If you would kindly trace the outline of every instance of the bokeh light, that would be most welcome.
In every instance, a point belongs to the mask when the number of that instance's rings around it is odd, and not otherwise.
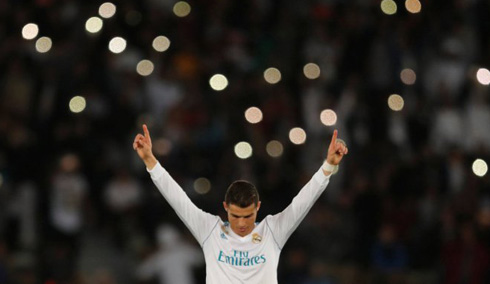
[[[416,74],[412,69],[408,68],[404,69],[403,69],[400,74],[400,78],[403,83],[407,85],[411,85],[415,84],[416,80]]]
[[[334,125],[337,121],[337,117],[336,113],[332,110],[330,109],[326,109],[322,111],[320,115],[320,119],[323,125],[330,126]]]
[[[172,143],[170,140],[163,138],[157,138],[159,139],[155,139],[153,143],[152,142],[153,149],[156,155],[160,156],[164,156],[168,155],[171,151],[173,147],[172,148]]]
[[[45,53],[49,51],[52,47],[52,40],[48,37],[40,37],[36,42],[36,50],[40,53]]]
[[[116,6],[112,3],[108,2],[104,2],[106,3],[101,4],[98,11],[100,16],[107,19],[112,17],[115,15],[116,11]]]
[[[391,110],[396,111],[400,111],[403,109],[404,105],[404,100],[400,95],[396,94],[393,94],[389,96],[388,101],[388,105]]]
[[[242,159],[246,159],[252,156],[253,151],[251,145],[247,142],[242,142],[244,141],[237,143],[234,148],[235,154],[238,158]]]
[[[103,20],[98,17],[91,17],[86,21],[85,28],[87,32],[92,33],[96,33],[100,31],[102,29],[103,25]]]
[[[263,118],[263,114],[261,110],[259,108],[255,107],[249,107],[245,112],[245,117],[248,122],[254,124],[259,123]]]
[[[275,84],[278,83],[281,79],[281,73],[277,68],[271,67],[264,71],[264,78],[266,81],[267,82],[271,84]]]
[[[297,127],[292,129],[291,129],[289,133],[289,138],[292,143],[298,145],[305,143],[306,141],[307,136],[305,131],[301,128]]]
[[[141,60],[137,65],[136,69],[138,74],[142,76],[149,76],[154,70],[154,65],[150,60],[144,59],[145,60]]]
[[[179,1],[174,5],[173,10],[174,14],[179,17],[184,17],[190,14],[191,10],[191,6],[187,2],[183,1]]]
[[[473,162],[472,167],[473,173],[478,176],[481,177],[485,176],[488,170],[488,166],[486,162],[484,160],[480,159],[477,159]]]
[[[85,110],[86,106],[86,101],[84,97],[82,96],[75,96],[70,100],[69,104],[69,108],[71,112],[75,113],[79,113]]]
[[[37,37],[39,32],[39,29],[37,24],[33,23],[29,23],[25,25],[22,30],[22,34],[23,38],[27,40],[31,40]]]
[[[271,140],[273,141],[268,142],[266,146],[266,150],[269,156],[276,158],[282,156],[283,152],[283,147],[282,143],[276,140]]]
[[[211,189],[211,183],[207,178],[201,177],[197,179],[194,182],[193,187],[194,185],[194,190],[199,194],[204,194],[208,193]]]
[[[313,63],[309,63],[304,66],[303,71],[306,78],[311,79],[316,79],[320,77],[320,72],[321,74],[320,68],[317,64]]]
[[[152,45],[154,49],[158,52],[163,52],[167,50],[170,46],[170,41],[167,37],[160,35],[162,36],[157,36],[153,41]]]
[[[111,39],[109,43],[109,50],[114,53],[117,54],[123,52],[126,48],[126,44],[127,46],[126,40],[121,37],[115,37]]]
[[[490,85],[490,72],[488,69],[484,68],[479,68],[481,69],[478,69],[476,76],[479,83],[483,85]]]
[[[215,74],[210,78],[209,83],[212,89],[216,90],[217,91],[221,91],[225,89],[228,85],[228,81],[226,77],[224,75],[220,74]]]
[[[418,0],[406,0],[405,2],[405,6],[408,12],[413,13],[419,13],[421,10],[422,6],[420,1]]]
[[[397,11],[397,4],[392,0],[383,0],[381,3],[381,9],[384,14],[391,15],[395,14]]]

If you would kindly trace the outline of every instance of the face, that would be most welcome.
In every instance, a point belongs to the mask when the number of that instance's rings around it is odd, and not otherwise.
[[[227,211],[228,219],[231,229],[238,235],[242,237],[246,236],[246,235],[250,234],[255,227],[255,222],[257,217],[257,213],[260,207],[260,200],[256,207],[254,203],[244,209],[236,205],[232,204],[229,205],[224,202],[223,203],[225,210]]]

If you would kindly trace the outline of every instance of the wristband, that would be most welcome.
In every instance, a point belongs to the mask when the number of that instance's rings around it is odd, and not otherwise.
[[[325,161],[322,166],[322,168],[324,171],[331,172],[332,175],[337,173],[339,168],[339,166],[337,165],[333,165],[329,164],[325,159]]]

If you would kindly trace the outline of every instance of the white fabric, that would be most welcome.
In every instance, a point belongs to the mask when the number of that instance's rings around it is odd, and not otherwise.
[[[80,232],[83,222],[83,202],[88,190],[88,184],[84,177],[79,174],[62,173],[55,176],[52,187],[53,186],[50,198],[51,198],[51,221],[56,228],[62,232],[71,234]]]
[[[143,280],[150,279],[154,276],[156,276],[161,284],[175,283],[184,284],[193,284],[194,282],[192,271],[193,267],[201,263],[202,255],[198,249],[185,244],[181,244],[174,246],[176,247],[166,250],[162,250],[146,261],[138,268],[137,273],[139,278]]]
[[[141,188],[139,183],[135,180],[131,178],[116,178],[109,183],[105,190],[104,194],[106,204],[114,211],[118,213],[123,212],[141,203]]]
[[[447,107],[438,111],[435,115],[434,121],[431,132],[431,146],[435,149],[440,153],[443,153],[447,151],[453,146],[463,147],[462,146],[464,134],[464,122],[461,113],[458,109],[451,107]]]
[[[211,284],[227,283],[268,284],[277,283],[277,270],[281,249],[328,184],[329,178],[319,169],[312,178],[303,188],[288,207],[279,214],[266,216],[264,220],[257,224],[252,233],[244,237],[240,237],[233,232],[227,222],[223,222],[219,217],[207,213],[196,207],[181,188],[161,165],[157,164],[153,169],[149,171],[153,181],[157,187],[200,244],[204,253],[206,264],[206,283]]]

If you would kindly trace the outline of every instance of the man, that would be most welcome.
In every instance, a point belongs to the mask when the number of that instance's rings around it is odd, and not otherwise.
[[[302,220],[326,187],[332,174],[337,168],[344,155],[348,153],[347,147],[341,140],[337,140],[337,130],[334,131],[328,150],[327,158],[322,167],[302,189],[287,208],[279,214],[266,216],[264,220],[259,223],[255,223],[261,204],[257,190],[252,184],[246,181],[237,181],[231,184],[226,193],[223,204],[228,216],[228,222],[224,222],[218,217],[205,212],[196,207],[181,188],[172,178],[156,159],[152,153],[152,143],[147,126],[143,125],[143,134],[137,134],[133,144],[134,149],[145,164],[152,179],[158,189],[192,233],[203,249],[206,265],[206,283],[212,284],[245,283],[270,284],[277,283],[277,270],[280,253],[287,240]]]

